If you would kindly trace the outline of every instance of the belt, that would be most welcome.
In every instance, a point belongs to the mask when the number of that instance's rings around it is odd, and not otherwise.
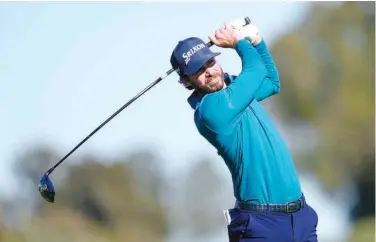
[[[235,206],[237,208],[243,210],[247,210],[261,212],[278,212],[293,213],[298,211],[305,206],[306,202],[304,196],[303,196],[297,200],[284,204],[260,204],[254,203],[240,202],[236,201]]]

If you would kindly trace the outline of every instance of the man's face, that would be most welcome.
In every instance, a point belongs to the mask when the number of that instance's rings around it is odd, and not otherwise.
[[[224,75],[222,67],[218,64],[214,58],[210,60],[209,60],[200,70],[192,75],[188,76],[188,83],[194,87],[198,92],[205,93],[210,93],[223,89],[225,86],[224,79]]]

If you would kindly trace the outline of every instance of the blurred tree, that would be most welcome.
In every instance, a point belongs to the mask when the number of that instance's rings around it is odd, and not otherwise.
[[[232,190],[231,183],[227,183],[222,174],[219,174],[216,170],[212,160],[204,158],[199,160],[189,169],[186,181],[182,187],[184,200],[183,198],[184,214],[186,220],[184,224],[193,231],[193,236],[203,236],[218,231],[218,228],[225,227],[226,223],[222,211],[224,209],[228,207],[227,201],[232,201]]]
[[[4,237],[5,237],[6,230],[3,220],[0,219],[0,241],[4,241]],[[1,216],[0,216],[1,219],[3,217]]]
[[[57,155],[56,150],[52,147],[44,145],[37,145],[39,146],[30,147],[20,152],[16,157],[14,164],[14,170],[20,179],[20,182],[24,182],[24,185],[29,185],[36,189],[40,179],[44,172],[62,158]],[[59,170],[62,171],[63,169]]]
[[[375,240],[375,218],[369,217],[367,218],[363,218],[359,220],[360,221],[355,224],[355,227],[352,234],[348,240],[348,242],[374,242]]]
[[[60,195],[62,204],[82,213],[92,220],[96,222],[101,226],[105,226],[123,232],[129,229],[136,229],[147,230],[147,233],[153,235],[153,241],[157,241],[165,236],[166,230],[166,223],[164,215],[164,210],[157,196],[153,189],[157,189],[159,184],[157,178],[147,184],[155,187],[144,186],[143,180],[147,180],[153,177],[149,167],[152,164],[147,160],[140,161],[137,165],[143,172],[142,176],[137,175],[132,167],[135,163],[129,163],[127,157],[124,161],[115,163],[110,165],[103,165],[109,162],[92,161],[80,166],[72,167]],[[147,153],[143,157],[149,157]],[[142,158],[142,151],[140,155]]]
[[[167,233],[167,223],[164,209],[158,197],[158,189],[160,189],[159,169],[151,169],[156,162],[160,162],[152,153],[141,150],[120,160],[97,160],[92,156],[86,156],[78,160],[72,165],[64,167],[65,175],[54,183],[57,191],[55,204],[45,202],[39,197],[40,205],[37,213],[27,220],[28,227],[24,228],[23,236],[27,236],[28,241],[49,241],[53,235],[55,241],[109,241],[114,242],[119,241],[163,241]],[[46,165],[50,161],[56,162],[56,154],[50,149],[39,147],[27,152],[17,158],[16,167],[23,167],[20,171],[28,178],[23,182],[33,181],[34,185],[31,192],[39,196],[36,189],[36,185],[40,176],[46,169]],[[54,173],[60,174],[61,170]],[[41,234],[45,235],[44,239]]]
[[[161,167],[161,158],[157,156],[156,152],[148,151],[145,147],[144,150],[136,150],[129,154],[126,158],[128,164],[130,169],[131,169],[135,179],[140,187],[140,192],[144,192],[147,196],[151,196],[156,198],[160,197],[161,190],[164,189],[162,172]]]
[[[374,183],[375,148],[374,137],[374,72],[375,64],[374,59],[375,49],[374,2],[361,3],[355,2],[345,2],[335,7],[318,4],[299,28],[292,33],[288,33],[276,42],[271,51],[278,67],[281,80],[281,93],[274,98],[275,110],[286,121],[292,125],[302,121],[312,123],[319,134],[320,140],[314,152],[306,156],[297,158],[298,163],[314,170],[328,189],[335,189],[342,185],[353,181],[358,185],[360,198],[357,215],[365,216],[374,215],[375,190]]]
[[[38,206],[44,201],[39,194],[37,187],[40,179],[44,172],[59,160],[60,158],[53,146],[43,144],[36,144],[28,147],[23,150],[19,150],[19,152],[16,156],[13,165],[13,169],[18,179],[17,179],[16,184],[11,185],[18,188],[14,193],[12,198],[3,201],[1,205],[5,208],[4,217],[9,224],[12,224],[12,227],[20,227],[22,220],[33,215]],[[58,170],[60,171],[53,174],[53,179],[55,182],[60,180],[63,176],[65,169],[64,165]]]

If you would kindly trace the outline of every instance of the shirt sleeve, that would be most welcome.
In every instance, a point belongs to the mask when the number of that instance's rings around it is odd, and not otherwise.
[[[234,81],[226,88],[220,91],[205,95],[201,102],[199,109],[199,117],[208,128],[216,132],[222,132],[235,124],[239,116],[249,105],[255,98],[256,94],[265,78],[267,77],[267,70],[261,57],[261,56],[248,40],[242,39],[236,45],[235,49],[241,59],[242,65],[242,71]]]
[[[257,91],[255,97],[257,101],[261,101],[265,99],[278,93],[279,93],[280,89],[280,82],[278,72],[275,64],[269,52],[265,42],[262,40],[255,48],[260,55],[262,59],[267,70],[267,75],[265,79]]]

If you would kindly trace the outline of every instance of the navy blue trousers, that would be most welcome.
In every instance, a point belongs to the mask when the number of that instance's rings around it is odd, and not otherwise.
[[[231,218],[231,221],[228,227],[229,242],[318,242],[316,231],[318,220],[318,216],[315,210],[306,203],[305,206],[297,212],[289,214],[281,212],[258,212],[243,210],[237,208],[229,209],[229,214]]]

